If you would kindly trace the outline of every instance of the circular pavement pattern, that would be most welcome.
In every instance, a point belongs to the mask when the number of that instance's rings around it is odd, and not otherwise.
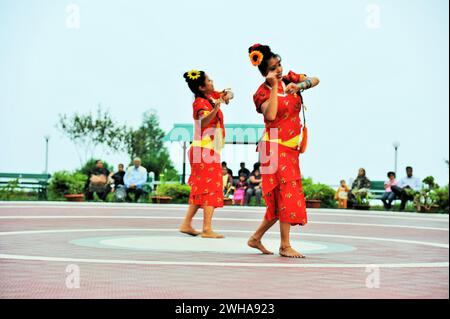
[[[177,229],[183,218],[187,206],[169,205],[158,205],[39,203],[20,203],[2,202],[0,209],[0,298],[284,298],[448,298],[449,236],[449,215],[431,215],[404,213],[341,211],[335,210],[309,210],[309,223],[305,228],[292,228],[292,245],[306,255],[306,259],[298,260],[282,258],[278,255],[264,256],[246,246],[247,239],[257,227],[264,214],[264,208],[227,207],[216,212],[214,222],[215,229],[225,234],[226,238],[221,240],[204,239],[180,234]],[[264,237],[264,245],[277,253],[279,242],[279,230],[276,224]],[[75,275],[80,284],[75,288],[67,282]],[[201,227],[201,211],[194,221],[194,227]]]

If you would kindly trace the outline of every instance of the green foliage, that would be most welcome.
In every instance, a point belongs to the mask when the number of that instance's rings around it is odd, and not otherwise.
[[[435,190],[437,197],[437,203],[436,203],[439,207],[439,209],[440,211],[449,213],[449,185],[440,188]]]
[[[172,203],[180,204],[184,204],[188,203],[191,187],[187,185],[177,184],[160,184],[157,188],[156,194],[162,196],[167,196],[172,197]]]
[[[427,176],[423,181],[425,186],[420,192],[416,192],[414,196],[414,203],[419,211],[422,207],[426,211],[441,209],[441,205],[445,205],[445,196],[448,200],[448,188],[447,190],[447,194],[444,194],[445,190],[441,191],[439,185],[435,181],[434,176]]]
[[[140,157],[142,161],[142,164],[149,172],[154,171],[156,180],[160,180],[160,175],[163,173],[165,181],[178,181],[178,174],[174,167],[167,149],[164,145],[163,140],[165,133],[159,126],[159,121],[158,117],[154,111],[149,111],[144,113],[142,125],[136,130],[129,130],[126,139],[127,150],[131,160],[136,157]]]
[[[78,172],[87,176],[88,176],[91,171],[95,168],[97,159],[90,159],[79,169],[76,171]],[[111,173],[114,169],[115,168],[111,165],[104,161],[102,161],[104,165],[104,167],[110,171]]]
[[[57,200],[62,199],[64,195],[71,194],[80,194],[84,193],[85,184],[87,180],[87,176],[83,174],[78,172],[72,173],[65,171],[61,171],[53,174],[52,178],[51,178],[48,190],[49,192],[49,199],[53,200]]]
[[[302,180],[303,190],[307,200],[321,200],[321,207],[326,208],[336,208],[337,204],[335,198],[335,190],[327,185],[319,183],[314,183],[312,178],[306,178]]]
[[[65,114],[59,116],[59,122],[56,127],[61,133],[67,137],[78,147],[84,149],[84,158],[80,158],[81,162],[87,162],[87,159],[94,157],[95,151],[98,146],[103,146],[105,150],[120,151],[125,150],[125,142],[128,132],[128,128],[125,126],[120,126],[113,120],[108,111],[104,111],[99,105],[95,116],[92,113],[84,114],[75,113],[72,117]]]
[[[361,189],[355,189],[351,192],[354,194],[358,205],[370,205],[371,194],[369,189],[363,188]]]
[[[15,179],[10,181],[5,185],[0,187],[0,200],[7,200],[20,201],[33,200],[37,200],[39,199],[38,192],[35,190],[29,190],[25,191],[25,190],[20,188],[18,179]]]
[[[432,176],[427,176],[423,181],[424,184],[430,189],[434,189],[439,188],[439,186],[435,181],[434,177]]]
[[[14,180],[9,181],[6,185],[1,187],[0,190],[0,199],[5,200],[11,200],[15,193],[17,193],[18,189],[19,181],[18,179],[14,179]]]

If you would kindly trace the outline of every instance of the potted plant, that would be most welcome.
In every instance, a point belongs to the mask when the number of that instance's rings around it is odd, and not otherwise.
[[[65,171],[55,172],[50,182],[49,189],[50,194],[52,199],[60,199],[64,198],[69,201],[74,201],[79,202],[84,200],[84,193],[83,195],[85,184],[87,179],[86,175],[79,173],[72,173]]]
[[[235,203],[234,202],[232,198],[224,197],[224,206],[231,206]]]
[[[322,200],[321,202],[320,198],[320,194],[315,194],[308,197],[306,197],[306,207],[309,208],[315,208],[317,209],[321,207]]]
[[[64,196],[68,201],[80,202],[84,201],[84,191],[85,185],[87,178],[88,177],[83,174],[79,173],[77,173],[72,174],[72,175],[68,185],[69,186],[68,191]]]
[[[177,192],[176,188],[171,188],[172,185],[168,184],[166,184],[164,176],[164,174],[160,174],[160,179],[161,183],[157,188],[153,195],[149,196],[152,203],[161,204],[168,204],[172,201],[173,197],[172,196],[168,196],[168,193],[175,193]]]
[[[370,210],[370,202],[371,194],[369,189],[363,188],[362,189],[358,189],[353,191],[353,193],[355,196],[357,204],[355,206],[354,204],[354,209],[359,210]]]
[[[320,207],[332,208],[336,207],[336,201],[334,197],[335,192],[332,188],[327,185],[320,183],[313,183],[312,178],[306,178],[302,179],[303,191],[305,196],[307,208],[322,208]]]
[[[414,200],[414,204],[416,208],[417,212],[426,212],[430,213],[438,211],[440,207],[438,203],[440,198],[438,191],[439,187],[437,183],[435,183],[434,177],[429,176],[423,180],[425,187],[419,192],[415,192]]]
[[[317,184],[313,184],[313,182],[311,178],[307,178],[302,180],[303,190],[305,197],[306,203],[306,207],[309,208],[320,208],[321,206],[321,202],[322,194],[321,190],[317,186]]]
[[[168,204],[172,201],[172,197],[155,194],[155,195],[150,196],[150,201],[151,199],[152,203],[159,204]]]

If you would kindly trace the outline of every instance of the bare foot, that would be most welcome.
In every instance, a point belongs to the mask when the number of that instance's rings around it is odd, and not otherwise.
[[[279,253],[282,257],[293,258],[306,258],[306,257],[295,250],[292,247],[288,246],[290,247],[280,248]]]
[[[267,250],[261,242],[261,240],[258,240],[253,237],[251,237],[248,241],[248,243],[247,243],[249,247],[254,248],[260,250],[263,254],[268,255],[273,255],[273,252]]]
[[[201,232],[195,230],[195,229],[191,227],[187,227],[182,226],[179,230],[180,232],[191,236],[197,236],[201,234]]]
[[[206,238],[221,239],[225,237],[224,235],[216,233],[212,231],[208,231],[206,232],[202,232],[201,235],[202,238]]]

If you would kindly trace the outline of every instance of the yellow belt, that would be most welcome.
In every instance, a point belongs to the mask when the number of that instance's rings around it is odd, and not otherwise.
[[[223,137],[222,129],[218,128],[215,135],[215,140],[212,140],[210,136],[206,136],[202,138],[204,139],[198,140],[194,140],[191,145],[193,147],[200,147],[214,150],[216,152],[221,152],[225,145],[225,141]]]
[[[267,142],[271,142],[275,143],[291,148],[297,149],[299,146],[302,136],[302,134],[298,135],[291,139],[286,141],[282,141],[281,139],[270,139],[269,136],[268,132],[266,132],[261,140]]]

